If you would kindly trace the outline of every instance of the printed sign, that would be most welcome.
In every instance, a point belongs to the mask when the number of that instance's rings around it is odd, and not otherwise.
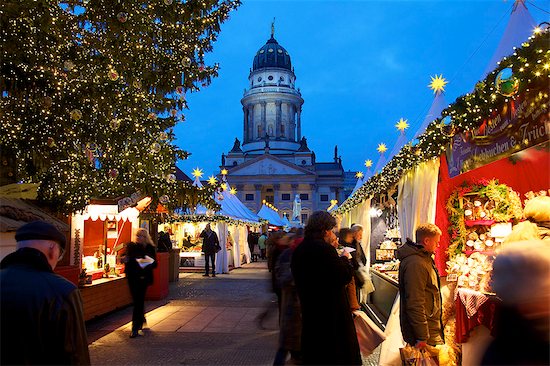
[[[450,177],[454,177],[465,172],[479,167],[508,156],[514,153],[532,146],[548,141],[550,132],[548,91],[540,91],[526,96],[519,96],[515,99],[511,100],[489,118],[483,121],[480,127],[476,130],[457,134],[453,138],[451,147],[446,151]]]

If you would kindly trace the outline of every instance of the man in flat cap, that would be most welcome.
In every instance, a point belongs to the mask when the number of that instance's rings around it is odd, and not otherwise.
[[[66,237],[48,222],[36,221],[24,225],[16,231],[17,251],[6,256],[0,264],[0,279],[1,341],[0,364],[7,365],[23,364],[32,365],[40,364],[61,365],[89,365],[90,361],[85,328],[81,295],[77,287],[69,281],[52,272],[63,255],[66,247]]]

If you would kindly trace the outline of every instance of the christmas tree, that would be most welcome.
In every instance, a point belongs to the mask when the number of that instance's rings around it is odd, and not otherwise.
[[[92,197],[120,197],[138,191],[166,204],[171,196],[173,205],[181,206],[188,203],[184,195],[208,197],[211,192],[194,192],[189,184],[176,181],[174,174],[176,159],[185,159],[189,153],[174,145],[173,126],[184,119],[182,112],[186,107],[186,92],[196,92],[209,84],[218,71],[218,65],[204,65],[204,55],[211,51],[222,23],[228,19],[229,12],[239,6],[239,1],[167,0],[153,2],[93,0],[63,2],[22,0],[2,2],[0,6],[0,54],[2,123],[0,127],[0,152],[3,166],[2,183],[22,181],[39,183],[38,198],[48,202],[59,211],[72,212],[83,208]]]

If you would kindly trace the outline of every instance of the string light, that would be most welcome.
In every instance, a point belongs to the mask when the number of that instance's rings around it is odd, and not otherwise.
[[[425,131],[418,139],[418,143],[414,146],[407,144],[383,167],[381,172],[371,177],[358,189],[345,200],[332,214],[342,214],[351,210],[367,199],[385,192],[397,183],[403,174],[423,162],[438,158],[450,144],[455,134],[467,131],[474,131],[495,111],[501,110],[513,97],[506,97],[496,92],[494,85],[497,74],[505,68],[520,71],[515,75],[519,80],[519,89],[515,95],[524,95],[525,100],[532,100],[531,110],[545,110],[548,104],[548,93],[537,94],[542,90],[547,91],[550,65],[550,51],[547,46],[550,42],[550,30],[542,30],[534,34],[512,56],[503,58],[498,67],[488,74],[486,78],[476,84],[474,91],[457,98],[455,102],[442,111],[441,116],[430,123]],[[451,121],[448,127],[451,133],[441,126],[446,126],[445,119],[450,117]],[[542,53],[538,50],[547,50]]]
[[[38,199],[58,212],[70,213],[83,209],[92,197],[107,198],[126,196],[139,188],[143,193],[156,199],[168,194],[171,202],[190,202],[195,198],[173,197],[178,191],[199,198],[204,196],[186,183],[177,183],[165,176],[173,174],[177,159],[185,159],[191,154],[175,145],[173,127],[185,118],[181,111],[187,108],[185,92],[196,92],[210,84],[212,78],[217,76],[219,65],[205,65],[204,56],[211,50],[223,23],[240,2],[227,0],[218,2],[179,2],[173,6],[135,6],[118,2],[71,2],[61,5],[57,2],[45,2],[41,7],[30,7],[24,1],[10,4],[10,11],[1,14],[6,25],[0,36],[0,108],[3,114],[0,129],[0,158],[10,181],[38,183]]]

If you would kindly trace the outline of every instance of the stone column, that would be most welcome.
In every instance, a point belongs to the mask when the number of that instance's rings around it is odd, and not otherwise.
[[[312,211],[316,211],[316,210],[320,209],[318,204],[317,189],[317,185],[315,184],[310,184],[310,198],[311,206]]]
[[[249,142],[248,141],[249,137],[248,136],[248,130],[249,132],[248,123],[249,123],[248,119],[249,111],[247,106],[243,106],[243,113],[244,117],[243,126],[243,143]]]
[[[290,133],[290,137],[293,141],[297,141],[296,138],[296,131],[295,114],[296,109],[294,105],[293,104],[289,104],[288,106],[289,110],[288,109],[288,114],[290,118],[289,120],[290,126],[289,125]]]
[[[247,107],[248,111],[248,132],[249,142],[253,140],[254,138],[254,105],[251,105]]]
[[[237,198],[243,202],[245,197],[244,192],[244,185],[242,184],[238,184],[234,187],[237,189]]]
[[[302,110],[300,105],[297,110],[297,141],[300,141],[301,139],[301,112]]]
[[[278,208],[278,205],[280,201],[279,196],[280,188],[280,184],[273,184],[274,198],[274,206]]]
[[[282,113],[281,106],[281,101],[276,101],[276,126],[275,130],[276,136],[277,137],[283,137],[283,135],[281,129],[281,117]]]
[[[262,136],[260,136],[258,137],[263,138],[267,132],[267,128],[266,113],[266,104],[268,104],[264,101],[261,102],[262,108],[262,126],[263,131],[262,132]]]
[[[262,208],[262,203],[261,192],[263,185],[261,184],[254,184],[255,192],[255,201],[257,205],[257,207],[256,211],[257,211]]]

